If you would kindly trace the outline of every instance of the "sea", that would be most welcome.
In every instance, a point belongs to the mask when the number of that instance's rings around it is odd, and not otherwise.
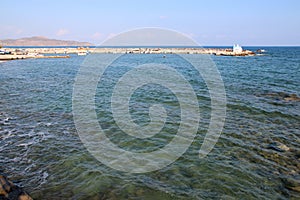
[[[199,151],[209,127],[212,112],[211,95],[205,81],[197,71],[177,54],[129,54],[123,55],[108,66],[96,87],[94,103],[97,119],[107,138],[119,148],[137,153],[156,151],[171,142],[180,126],[181,116],[181,104],[170,88],[157,84],[149,84],[141,86],[131,93],[128,111],[136,126],[147,126],[151,121],[149,114],[151,105],[158,104],[165,108],[166,121],[160,132],[150,138],[136,138],[120,129],[112,113],[111,103],[112,93],[119,79],[126,73],[144,63],[161,63],[172,67],[186,79],[195,93],[201,115],[198,129],[192,142],[183,154],[171,163],[156,170],[142,173],[133,173],[112,168],[92,155],[84,144],[76,128],[72,102],[74,86],[77,76],[87,57],[71,54],[69,59],[37,59],[15,60],[0,63],[0,174],[6,175],[16,184],[22,187],[35,199],[300,199],[300,47],[243,47],[250,50],[264,49],[265,51],[254,56],[236,57],[211,55],[210,58],[218,70],[226,91],[226,115],[223,129],[214,147],[207,156],[200,158]],[[87,119],[84,124],[90,124]]]

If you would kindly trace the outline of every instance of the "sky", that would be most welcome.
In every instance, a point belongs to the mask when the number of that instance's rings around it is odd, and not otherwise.
[[[106,39],[122,32],[138,28],[149,27],[154,27],[170,29],[180,32],[190,37],[203,46],[230,46],[236,43],[246,46],[300,46],[300,0],[252,0],[248,1],[234,0],[182,0],[178,1],[174,0],[122,0],[109,0],[104,1],[100,0],[2,0],[0,6],[1,19],[0,24],[0,39],[12,39],[35,36],[43,36],[54,39],[58,39],[84,41],[98,45]]]

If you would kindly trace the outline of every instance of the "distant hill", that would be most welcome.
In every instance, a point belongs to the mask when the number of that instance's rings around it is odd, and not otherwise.
[[[0,46],[92,46],[93,44],[86,42],[71,41],[65,40],[50,39],[42,36],[36,36],[34,37],[23,38],[17,39],[10,39],[0,40]]]

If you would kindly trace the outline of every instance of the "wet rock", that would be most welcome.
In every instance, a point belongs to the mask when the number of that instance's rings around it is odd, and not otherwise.
[[[296,94],[292,94],[284,98],[285,101],[300,101],[300,96],[299,98]]]
[[[284,144],[279,144],[278,147],[280,149],[283,151],[288,151],[291,149]]]
[[[288,177],[282,178],[282,182],[283,182],[285,187],[288,189],[298,192],[300,192],[300,185],[299,176],[297,177]]]
[[[14,185],[7,177],[0,175],[0,200],[32,200],[28,193],[26,193],[23,189],[18,186]]]
[[[274,151],[285,152],[290,150],[290,148],[286,146],[286,145],[279,142],[274,142],[270,144],[269,144],[268,148],[271,149],[276,150]]]
[[[277,100],[284,101],[300,101],[300,97],[295,94],[291,94],[283,92],[268,92],[270,93],[261,94],[257,94],[257,96],[263,96],[273,98]]]
[[[296,186],[294,187],[293,187],[288,188],[294,191],[299,192],[300,192],[300,186]]]

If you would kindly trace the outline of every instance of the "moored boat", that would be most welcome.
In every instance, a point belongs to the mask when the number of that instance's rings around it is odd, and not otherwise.
[[[79,56],[83,56],[87,55],[87,52],[78,52],[77,55]]]

